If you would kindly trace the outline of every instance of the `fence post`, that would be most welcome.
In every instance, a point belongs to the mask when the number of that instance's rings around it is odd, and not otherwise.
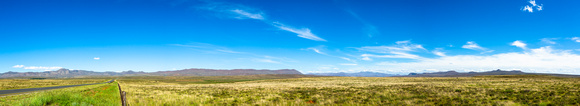
[[[121,90],[121,87],[119,83],[118,82],[118,87],[120,92],[121,102],[122,102],[122,106],[127,106],[126,101],[126,92]]]
[[[126,101],[127,103],[126,98],[126,92],[124,91],[122,91],[122,106],[127,106],[127,104]]]

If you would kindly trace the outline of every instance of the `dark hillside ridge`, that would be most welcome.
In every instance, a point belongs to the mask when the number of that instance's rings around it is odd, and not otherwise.
[[[209,69],[188,69],[172,71],[165,71],[151,72],[149,73],[141,71],[137,72],[129,70],[130,71],[116,72],[98,72],[82,70],[71,70],[63,68],[55,71],[35,72],[8,72],[0,74],[0,78],[15,78],[19,77],[30,78],[39,78],[43,77],[48,78],[71,78],[75,77],[96,76],[226,76],[245,75],[249,75],[272,74],[294,74],[303,75],[299,71],[292,69],[268,70],[244,69],[221,70]]]

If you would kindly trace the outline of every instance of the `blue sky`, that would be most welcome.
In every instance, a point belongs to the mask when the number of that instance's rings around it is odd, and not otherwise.
[[[304,73],[325,72],[349,72],[370,71],[397,74],[406,74],[410,72],[431,72],[453,70],[462,72],[501,69],[510,70],[514,69],[530,72],[580,74],[580,25],[580,8],[574,8],[580,1],[574,0],[549,1],[545,0],[530,1],[526,0],[491,0],[485,1],[465,0],[284,0],[78,0],[5,0],[0,2],[0,72],[39,72],[63,68],[99,71],[161,71],[191,68],[234,69],[244,68],[263,69],[296,69]]]

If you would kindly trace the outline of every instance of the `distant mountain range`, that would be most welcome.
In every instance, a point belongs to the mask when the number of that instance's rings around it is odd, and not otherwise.
[[[274,74],[293,74],[302,75],[302,73],[294,69],[267,70],[245,69],[219,70],[221,69],[195,69],[197,68],[169,71],[147,72],[140,71],[138,72],[133,71],[113,72],[98,72],[82,70],[71,70],[63,68],[55,71],[35,72],[8,72],[0,74],[0,78],[4,78],[25,77],[32,78],[36,77],[63,78],[81,77],[88,76],[224,76],[247,75]],[[462,73],[454,71],[441,72],[425,73],[411,73],[407,75],[398,75],[375,72],[368,72],[346,73],[342,72],[336,73],[310,73],[305,75],[326,76],[334,76],[357,77],[466,77],[488,75],[548,75],[564,77],[580,77],[580,75],[555,74],[537,73],[526,73],[518,70],[506,71],[497,69],[499,70],[488,71],[486,72],[472,72]]]
[[[188,69],[172,71],[167,71],[149,72],[151,73],[141,71],[137,72],[133,71],[113,72],[98,72],[82,70],[71,70],[63,68],[55,71],[35,72],[8,72],[0,74],[0,78],[23,77],[43,77],[62,78],[66,78],[88,76],[223,76],[246,75],[270,74],[298,74],[303,75],[299,71],[292,69],[270,70],[241,69],[226,70],[204,69]]]
[[[387,77],[396,76],[398,75],[389,74],[374,72],[368,72],[362,71],[364,72],[350,73],[346,73],[342,72],[336,73],[310,73],[305,75],[310,75],[327,76],[338,76],[355,77]]]
[[[8,72],[0,74],[0,78],[20,77],[53,77],[57,78],[66,77],[85,76],[115,76],[127,74],[128,73],[120,72],[122,73],[114,72],[97,72],[82,70],[75,70],[63,69],[65,68],[54,71],[36,72],[22,72],[24,73],[16,72]]]
[[[338,76],[359,77],[469,77],[473,76],[494,75],[549,75],[563,77],[580,77],[580,75],[555,74],[539,73],[527,73],[517,70],[507,71],[501,70],[497,69],[499,70],[495,70],[484,72],[472,72],[462,73],[454,71],[441,72],[423,73],[410,73],[407,75],[398,75],[390,74],[375,72],[369,72],[347,73],[342,72],[336,73],[310,73],[306,75],[330,76]]]
[[[183,69],[185,70],[167,71],[162,71],[150,73],[146,73],[146,74],[151,75],[172,76],[222,76],[243,75],[248,75],[267,74],[302,74],[302,73],[294,69],[290,69],[270,70],[265,70],[245,69],[240,69],[224,70],[204,69]]]
[[[490,71],[484,72],[473,72],[461,73],[454,71],[441,72],[425,73],[410,73],[410,74],[403,77],[469,77],[474,76],[493,75],[547,75],[563,77],[580,77],[580,75],[574,75],[562,74],[558,74],[538,73],[526,73],[518,70],[506,71],[504,71],[499,69],[497,70]]]

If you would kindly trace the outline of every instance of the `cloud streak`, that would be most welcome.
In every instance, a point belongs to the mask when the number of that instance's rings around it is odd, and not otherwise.
[[[412,54],[403,52],[390,52],[390,54],[388,55],[383,55],[367,54],[363,54],[360,56],[364,57],[368,57],[385,58],[398,58],[415,59],[420,59],[421,57],[417,55]]]
[[[548,44],[555,44],[557,43],[552,40],[556,40],[559,38],[542,38],[541,41]]]
[[[393,51],[403,51],[407,52],[414,51],[422,50],[426,50],[423,46],[418,44],[413,44],[409,42],[411,41],[397,41],[396,44],[398,45],[390,46],[366,46],[358,48],[355,48],[361,51],[364,51],[378,53],[389,53]]]
[[[570,39],[574,41],[576,42],[580,42],[580,37],[574,37]]]
[[[517,40],[512,43],[510,44],[513,46],[515,46],[523,49],[527,49],[526,46],[526,44],[521,41]]]
[[[231,12],[241,15],[240,16],[235,18],[241,19],[248,18],[260,20],[264,20],[264,16],[263,18],[262,13],[250,13],[243,10],[237,9],[233,9],[235,10],[231,10]]]
[[[250,19],[259,20],[282,30],[290,32],[297,34],[297,36],[303,38],[316,41],[326,41],[326,40],[312,33],[310,29],[308,28],[297,28],[283,24],[277,21],[273,21],[268,19],[264,17],[264,13],[256,9],[241,5],[237,4],[212,2],[204,6],[199,7],[204,10],[208,10],[213,11],[218,13],[222,13],[229,14],[231,18],[242,19]]]
[[[307,50],[311,50],[319,54],[326,55],[328,55],[326,53],[322,52],[321,48],[325,47],[323,46],[319,46],[317,47],[311,47],[304,49]]]
[[[432,53],[438,56],[446,56],[445,52],[442,52],[443,48],[436,48],[436,49],[432,51]]]
[[[272,60],[273,59],[252,59],[257,62],[270,63],[280,64],[280,62]]]
[[[299,29],[290,27],[290,26],[285,25],[278,22],[273,22],[273,24],[272,25],[282,30],[283,30],[295,33],[295,34],[299,34],[297,36],[308,39],[316,41],[327,41],[324,39],[319,37],[312,33],[311,33],[310,29],[306,28]]]
[[[28,66],[20,65],[16,65],[12,67],[14,68],[18,68],[30,70],[42,70],[47,71],[59,69],[63,68],[61,67],[52,67],[36,66]]]
[[[17,65],[13,66],[13,68],[23,68],[25,66],[23,65]]]
[[[339,65],[350,66],[355,66],[359,64],[347,63],[342,63]]]
[[[481,53],[484,53],[493,52],[493,50],[490,50],[486,48],[480,46],[476,43],[472,41],[468,41],[465,45],[462,46],[462,48],[473,50],[481,51]]]
[[[358,48],[356,48],[357,50],[365,52],[370,52],[375,53],[377,54],[370,54],[366,53],[361,55],[363,57],[362,60],[373,60],[369,57],[382,58],[401,58],[414,59],[418,59],[423,58],[419,56],[410,53],[408,52],[426,51],[426,49],[421,45],[412,43],[408,40],[405,41],[398,41],[397,40],[396,45],[388,46],[366,46]]]

